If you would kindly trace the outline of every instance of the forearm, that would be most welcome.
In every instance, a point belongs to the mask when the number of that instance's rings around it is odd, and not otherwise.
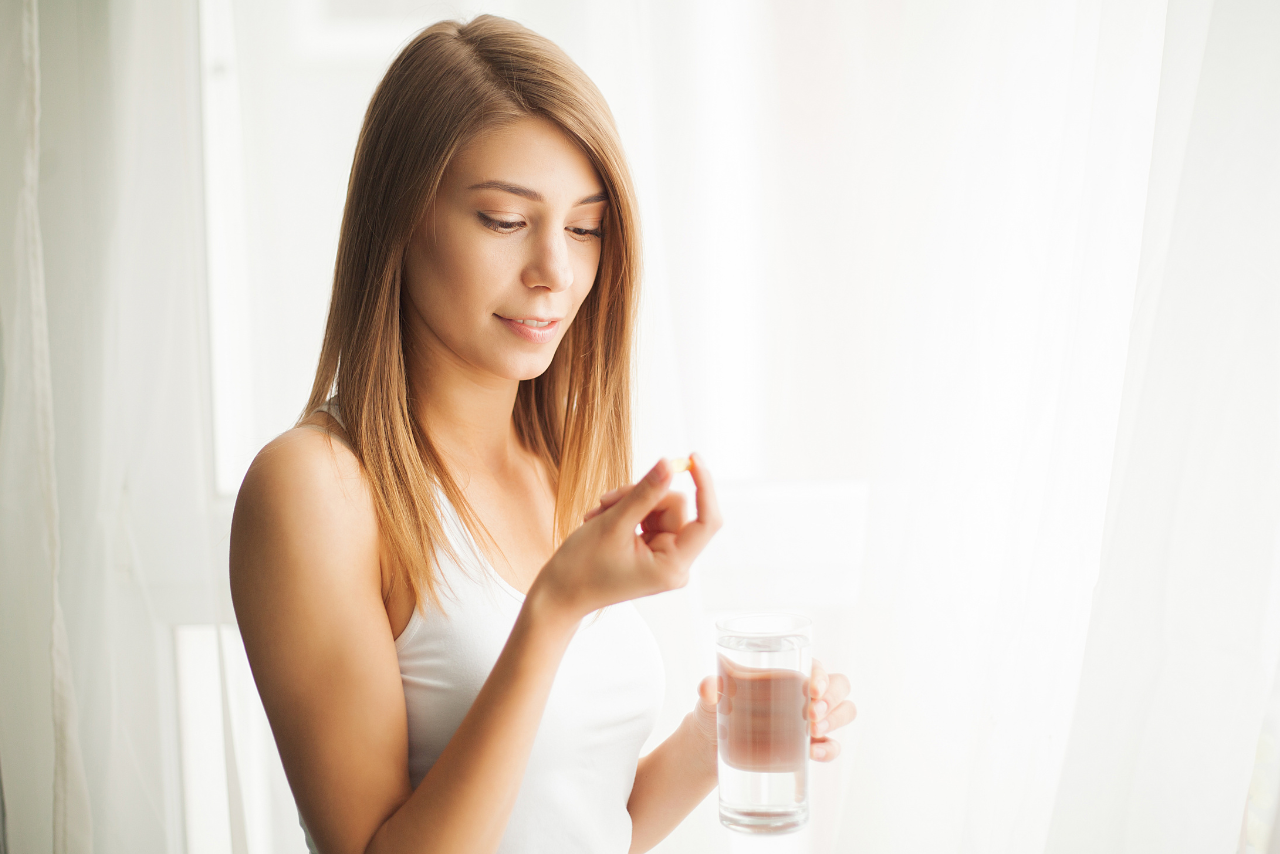
[[[367,848],[367,854],[390,854],[444,852],[463,854],[488,854],[498,847],[521,783],[534,740],[557,669],[578,623],[543,607],[531,595],[517,619],[506,644],[478,696],[441,755],[413,794],[380,828]]]
[[[632,821],[631,854],[648,851],[664,838],[715,788],[717,781],[716,750],[714,739],[699,731],[695,716],[691,712],[674,733],[653,751],[640,760],[628,806]]]

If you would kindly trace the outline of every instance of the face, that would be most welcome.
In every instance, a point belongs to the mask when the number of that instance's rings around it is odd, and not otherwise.
[[[594,281],[600,257],[602,220],[607,206],[603,186],[587,156],[555,125],[542,118],[525,118],[475,139],[452,160],[435,200],[406,251],[405,274],[408,332],[436,369],[441,359],[472,373],[512,382],[542,375]]]

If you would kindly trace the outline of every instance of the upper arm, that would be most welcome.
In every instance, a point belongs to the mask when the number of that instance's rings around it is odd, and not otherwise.
[[[362,851],[381,824],[409,797],[407,727],[404,697],[392,633],[382,598],[378,527],[366,481],[352,453],[316,431],[296,428],[268,445],[253,463],[239,492],[232,526],[230,562],[233,601],[249,661],[298,806],[314,839],[323,851],[338,854]]]

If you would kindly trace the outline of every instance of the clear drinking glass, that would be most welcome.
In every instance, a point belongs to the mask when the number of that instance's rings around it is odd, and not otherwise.
[[[720,821],[729,828],[750,833],[788,832],[799,828],[809,819],[807,689],[811,668],[811,620],[802,616],[786,614],[762,614],[725,619],[717,623],[717,659],[722,691],[717,711]]]

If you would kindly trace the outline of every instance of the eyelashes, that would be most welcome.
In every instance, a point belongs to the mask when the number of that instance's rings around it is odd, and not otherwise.
[[[512,220],[506,220],[492,217],[478,210],[477,216],[483,226],[500,234],[511,234],[526,226],[526,222],[522,219]],[[601,226],[593,229],[577,227],[566,227],[569,232],[579,239],[602,238],[604,230]]]
[[[482,212],[477,212],[477,215],[483,225],[491,230],[501,233],[511,233],[527,224],[522,220],[504,220],[491,217]]]

